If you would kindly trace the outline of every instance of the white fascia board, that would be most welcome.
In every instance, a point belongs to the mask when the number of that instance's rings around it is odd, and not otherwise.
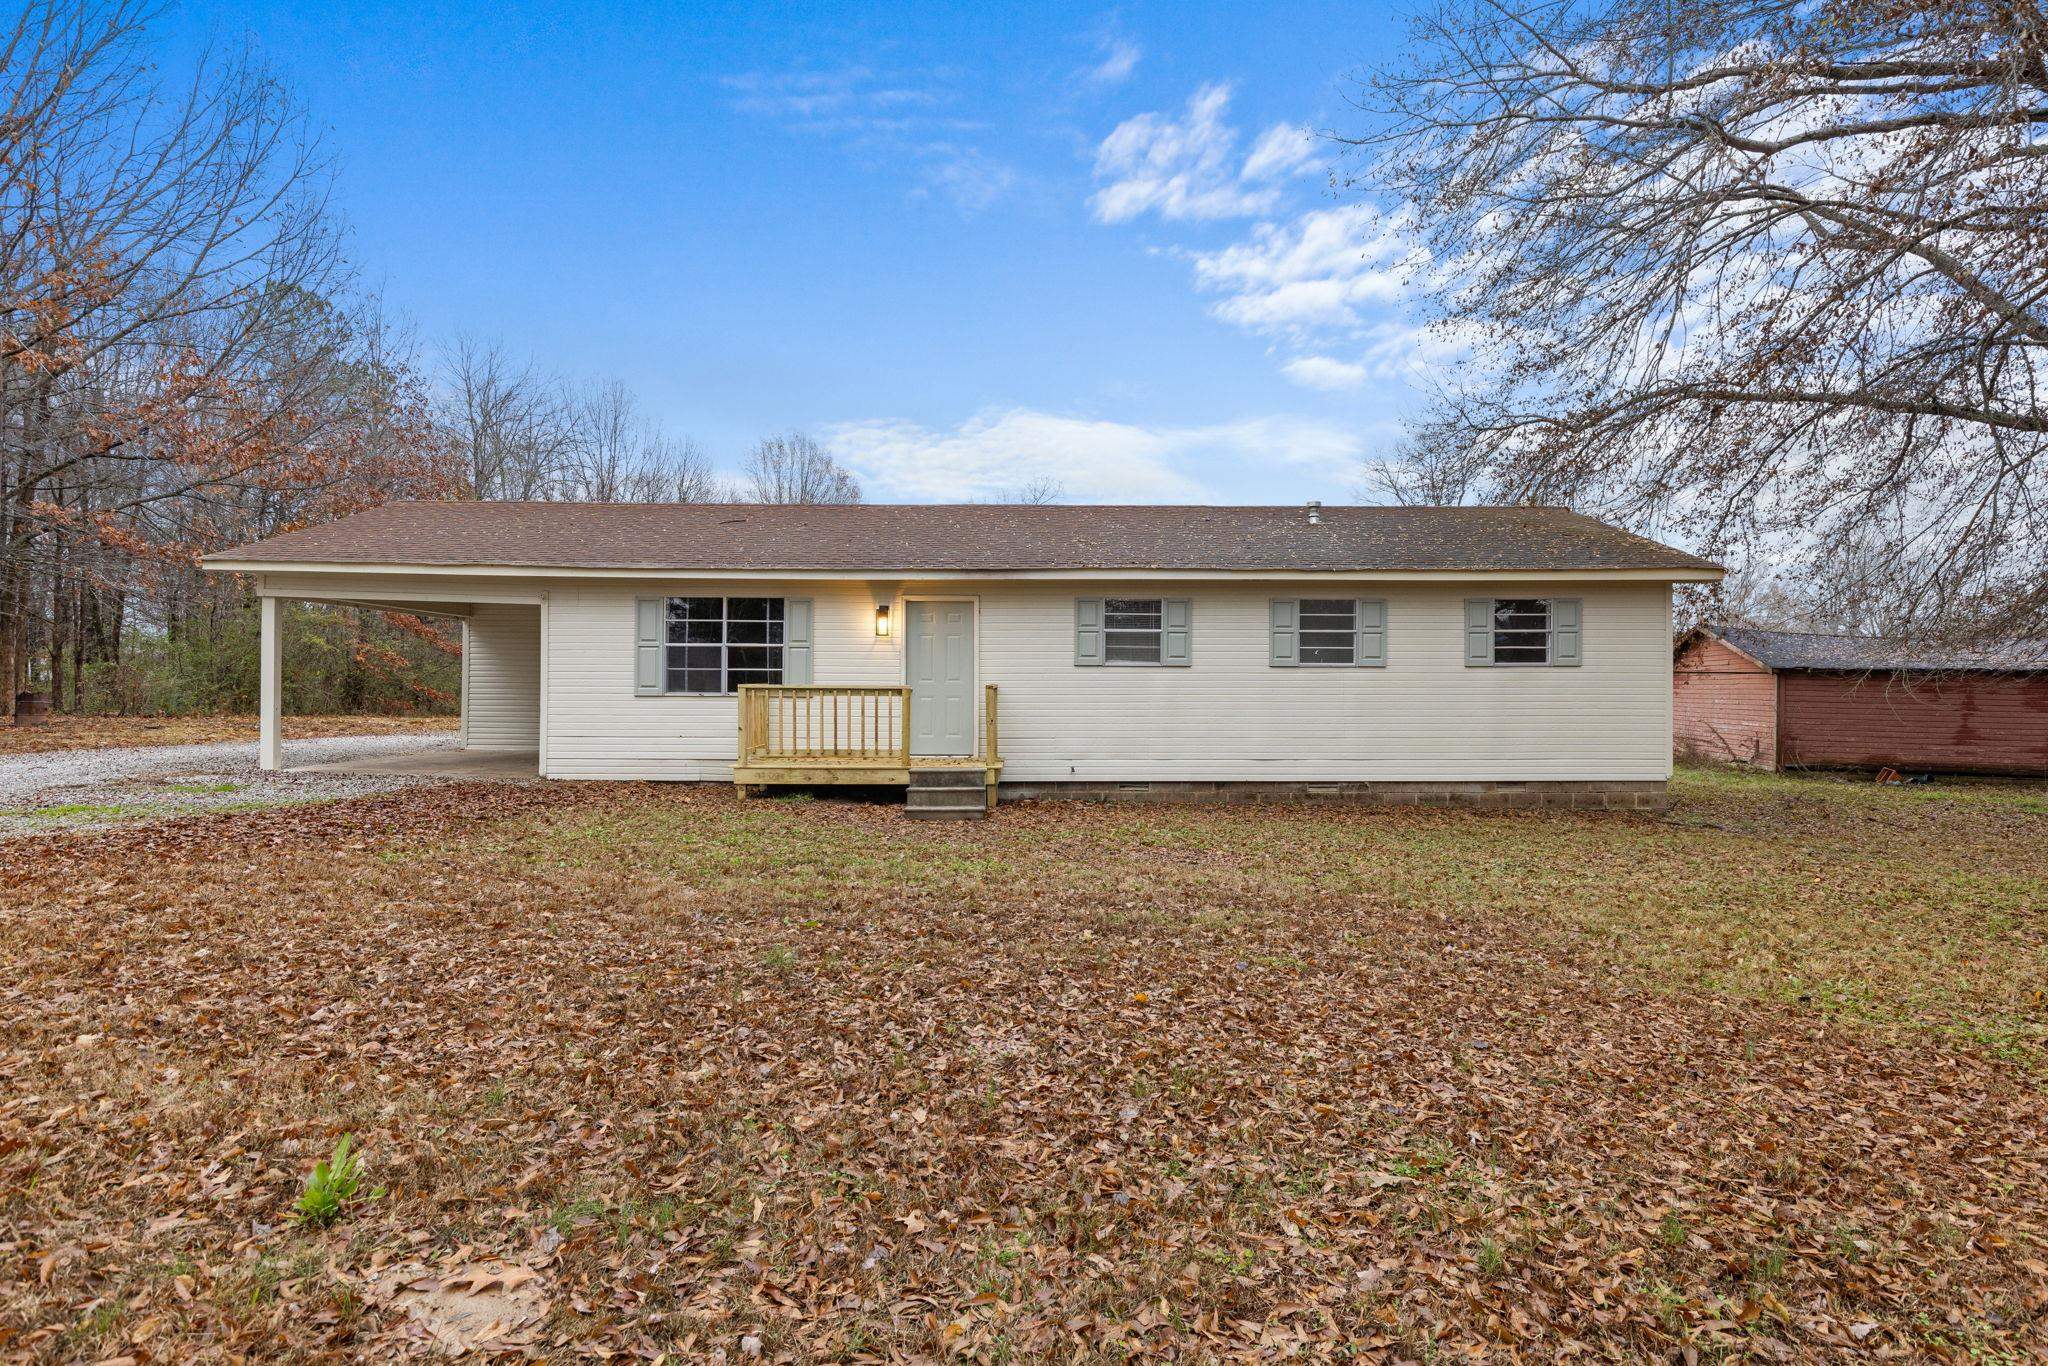
[[[1530,583],[1607,582],[1718,582],[1726,575],[1723,569],[1590,569],[1555,571],[1510,568],[1494,570],[1093,570],[949,571],[891,568],[854,571],[681,569],[661,567],[552,567],[467,565],[357,564],[326,562],[222,561],[203,562],[206,571],[275,574],[387,575],[411,577],[482,577],[523,579],[682,580],[865,582],[880,579],[917,583],[948,581],[1214,581],[1385,580],[1407,582],[1466,582],[1507,580]]]

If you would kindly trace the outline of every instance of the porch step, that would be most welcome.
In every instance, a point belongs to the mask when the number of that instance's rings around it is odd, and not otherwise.
[[[982,790],[984,786],[984,770],[977,767],[912,768],[909,773],[909,786],[911,790]]]
[[[981,819],[986,816],[987,790],[982,769],[912,769],[906,791],[905,815],[917,819]]]
[[[971,805],[953,805],[939,806],[907,805],[903,813],[907,818],[919,820],[982,820],[987,816],[985,803],[977,802]]]

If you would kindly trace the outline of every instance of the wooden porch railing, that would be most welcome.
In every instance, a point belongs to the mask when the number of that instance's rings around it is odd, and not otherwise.
[[[982,747],[979,756],[985,765],[994,765],[1000,762],[998,739],[998,687],[994,684],[986,684],[984,690],[983,725]]]
[[[738,752],[742,762],[847,762],[906,766],[910,745],[910,688],[904,687],[794,685],[740,685]]]
[[[738,754],[741,765],[818,765],[841,764],[904,768],[910,765],[911,691],[908,687],[833,685],[782,685],[748,684],[739,686]],[[975,758],[988,765],[999,763],[998,685],[984,686],[982,723]]]

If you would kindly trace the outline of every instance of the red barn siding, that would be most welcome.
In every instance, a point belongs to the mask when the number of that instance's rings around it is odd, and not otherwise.
[[[1776,678],[1770,671],[1716,639],[1704,638],[1687,647],[1674,666],[1673,737],[1677,752],[1687,758],[1775,767],[1777,750]]]
[[[1968,675],[1933,681],[1883,674],[1856,675],[1790,671],[1779,674],[1782,689],[1780,719],[1784,763],[1821,767],[1872,767],[2048,776],[2048,675],[2008,678]]]

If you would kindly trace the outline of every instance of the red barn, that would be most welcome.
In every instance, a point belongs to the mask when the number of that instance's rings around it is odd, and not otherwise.
[[[1930,653],[1891,640],[1728,627],[1695,629],[1678,640],[1674,668],[1673,732],[1676,749],[1684,757],[1766,767],[1876,768],[2048,777],[2048,649],[2031,647]]]

